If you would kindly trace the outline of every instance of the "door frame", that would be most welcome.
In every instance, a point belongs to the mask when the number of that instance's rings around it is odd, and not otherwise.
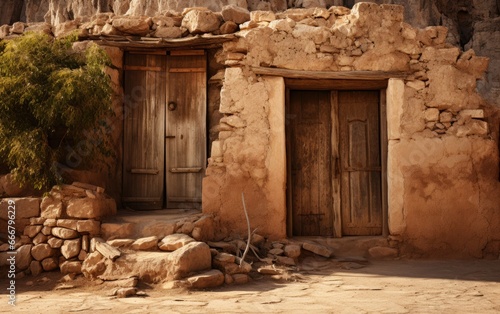
[[[291,166],[292,168],[291,155],[291,150],[290,123],[288,122],[290,109],[290,90],[317,90],[330,91],[332,108],[331,113],[332,131],[331,129],[332,153],[332,167],[334,172],[340,172],[339,157],[340,159],[339,140],[338,101],[337,92],[344,90],[380,90],[379,105],[380,139],[381,173],[382,229],[382,236],[388,236],[388,195],[387,164],[388,148],[387,125],[387,108],[386,91],[388,83],[388,79],[378,80],[349,80],[327,79],[305,79],[285,78],[285,123],[287,180],[286,187],[286,195],[287,237],[293,237],[292,205]],[[341,184],[340,175],[332,175],[332,182],[333,223],[334,233],[333,237],[338,238],[342,237],[341,202]]]

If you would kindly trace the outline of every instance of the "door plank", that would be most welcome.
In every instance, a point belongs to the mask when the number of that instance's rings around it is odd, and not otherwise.
[[[165,163],[166,169],[201,169],[197,171],[166,171],[166,182],[167,208],[201,208],[201,183],[206,167],[206,60],[206,55],[171,55],[168,62],[168,86],[167,103],[173,102],[177,105],[175,110],[165,110],[166,122],[165,136],[170,136],[166,143],[166,158]],[[193,68],[202,71],[192,71]]]
[[[313,235],[328,236],[333,235],[332,191],[331,184],[332,180],[331,155],[331,108],[329,92],[303,91],[290,91],[290,135],[291,157],[291,182],[293,193],[291,197],[292,209],[292,228],[293,235]]]
[[[124,116],[124,141],[123,200],[129,206],[139,209],[157,209],[163,206],[164,151],[163,137],[159,135],[164,133],[164,120],[165,82],[166,56],[150,55],[125,54],[125,66],[133,67],[135,71],[125,71],[124,80],[125,109]],[[159,68],[164,70],[161,72],[154,70]]]
[[[341,159],[341,191],[342,235],[375,235],[382,234],[381,169],[379,115],[379,91],[341,91],[339,95],[340,145]]]

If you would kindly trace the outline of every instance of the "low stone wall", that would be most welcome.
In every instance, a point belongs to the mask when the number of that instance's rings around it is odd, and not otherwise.
[[[15,244],[16,253],[16,272],[26,274],[37,275],[44,271],[51,271],[59,268],[62,273],[79,273],[83,261],[90,252],[90,238],[101,234],[101,218],[110,215],[116,214],[116,205],[114,200],[106,196],[102,188],[87,184],[78,183],[71,185],[56,186],[44,198],[11,198],[0,200],[0,211],[2,218],[2,225],[9,205],[15,204],[15,226],[17,233]],[[11,248],[7,242],[0,247],[1,266],[6,266],[8,255]],[[2,227],[2,232],[8,230]]]

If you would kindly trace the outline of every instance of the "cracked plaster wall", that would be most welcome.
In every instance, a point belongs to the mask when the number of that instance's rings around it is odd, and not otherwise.
[[[221,95],[221,112],[225,114],[219,127],[219,138],[214,147],[204,183],[204,211],[219,213],[222,221],[231,232],[245,234],[245,222],[241,205],[240,192],[245,191],[252,227],[258,227],[261,233],[274,237],[284,237],[286,223],[285,188],[286,181],[285,160],[286,154],[274,155],[276,145],[284,145],[285,133],[275,133],[277,141],[270,141],[270,134],[283,127],[286,120],[270,117],[270,108],[283,108],[284,97],[270,98],[270,77],[254,75],[251,68],[256,66],[303,70],[341,71],[359,70],[408,71],[405,79],[390,79],[387,92],[388,130],[389,143],[388,163],[390,239],[400,243],[401,253],[416,256],[482,257],[497,249],[500,238],[500,219],[497,142],[491,138],[492,129],[489,122],[495,111],[477,94],[476,81],[482,79],[489,61],[485,58],[476,56],[472,50],[464,52],[445,42],[448,30],[443,27],[415,28],[403,22],[401,6],[359,3],[351,10],[309,11],[304,17],[296,18],[305,11],[263,19],[253,16],[255,24],[240,32],[238,41],[226,43],[220,58],[228,67]],[[276,179],[277,188],[268,181],[273,175]],[[284,199],[273,203],[273,199]]]

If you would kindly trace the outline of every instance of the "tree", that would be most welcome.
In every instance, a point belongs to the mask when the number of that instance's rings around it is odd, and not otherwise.
[[[109,57],[96,45],[91,43],[84,53],[78,53],[72,50],[72,43],[76,40],[76,36],[63,39],[54,39],[44,34],[31,33],[5,42],[0,42],[0,155],[14,174],[17,181],[30,184],[39,189],[46,189],[57,183],[63,182],[58,165],[64,164],[69,149],[82,141],[99,138],[97,145],[87,145],[89,153],[85,155],[81,166],[90,165],[92,161],[99,160],[111,153],[105,117],[112,115],[110,78],[105,72],[105,67],[110,65]]]

